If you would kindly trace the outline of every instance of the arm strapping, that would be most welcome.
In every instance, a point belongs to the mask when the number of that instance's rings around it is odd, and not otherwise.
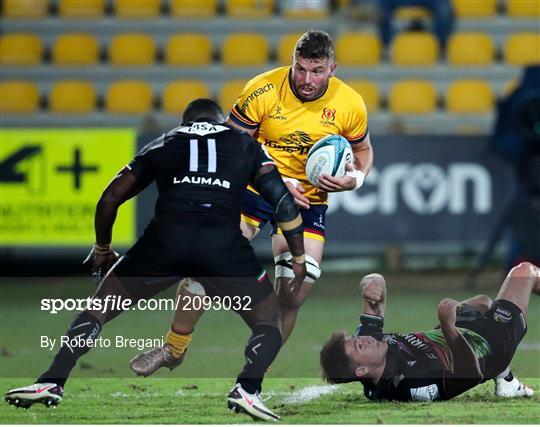
[[[258,176],[253,184],[257,190],[263,197],[266,201],[270,203],[274,209],[276,221],[280,227],[285,236],[303,232],[303,223],[297,207],[292,196],[283,182],[279,173],[274,166],[269,171]]]

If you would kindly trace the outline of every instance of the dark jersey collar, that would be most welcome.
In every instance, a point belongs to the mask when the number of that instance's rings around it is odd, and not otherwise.
[[[364,389],[364,393],[367,398],[376,400],[385,399],[388,395],[388,391],[392,386],[397,387],[397,384],[392,384],[395,382],[399,383],[402,378],[400,377],[399,360],[399,352],[397,351],[389,345],[386,358],[385,368],[377,384],[374,384],[372,380],[361,380]]]

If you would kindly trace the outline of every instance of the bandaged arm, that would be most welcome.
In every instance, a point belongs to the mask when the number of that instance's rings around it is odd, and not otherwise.
[[[302,261],[304,255],[303,232],[303,225],[302,218],[292,196],[285,185],[277,169],[274,165],[265,165],[258,170],[254,178],[252,183],[255,188],[261,195],[273,208],[277,224],[280,228],[287,242],[290,252],[297,261]]]

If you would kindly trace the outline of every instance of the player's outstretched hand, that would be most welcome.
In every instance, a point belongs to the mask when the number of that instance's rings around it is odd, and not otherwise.
[[[302,208],[306,209],[310,208],[309,200],[302,194],[306,191],[301,184],[296,180],[284,180],[285,184],[290,192],[293,196],[297,205]]]
[[[300,290],[301,286],[304,281],[307,274],[306,262],[298,263],[293,260],[292,265],[294,276],[288,283],[288,289],[291,294],[297,294]]]
[[[346,175],[342,177],[338,178],[332,176],[327,174],[323,174],[319,176],[318,183],[318,187],[323,190],[327,192],[338,192],[347,191],[355,189],[356,183],[356,178]],[[355,169],[350,163],[346,165],[347,172],[351,172]]]
[[[457,308],[460,307],[459,302],[449,298],[443,298],[440,302],[437,308],[438,316],[439,321],[442,328],[455,325],[457,314]]]
[[[363,277],[359,284],[359,288],[362,294],[362,296],[372,307],[383,302],[385,297],[385,284],[383,276],[374,272],[373,274],[369,274]]]

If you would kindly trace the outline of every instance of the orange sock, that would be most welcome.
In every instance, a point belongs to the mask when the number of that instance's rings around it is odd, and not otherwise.
[[[192,333],[186,334],[180,334],[170,329],[166,337],[166,342],[170,348],[172,355],[177,358],[181,356],[189,345],[192,339]]]

